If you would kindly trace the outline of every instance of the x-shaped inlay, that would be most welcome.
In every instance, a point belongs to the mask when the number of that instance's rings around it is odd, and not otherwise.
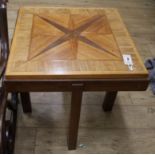
[[[79,39],[80,41],[93,47],[97,49],[101,50],[110,54],[117,57],[117,55],[102,47],[93,41],[92,41],[84,36],[81,35],[81,33],[93,24],[98,21],[104,20],[103,19],[104,16],[98,15],[93,16],[93,17],[88,20],[83,24],[78,27],[73,29],[67,28],[61,25],[54,21],[48,19],[44,17],[37,14],[34,14],[46,22],[50,24],[55,27],[61,31],[65,33],[65,34],[50,44],[34,56],[30,59],[32,59],[42,54],[50,49],[51,49],[58,46],[59,45],[69,40],[75,41],[76,47],[78,44]],[[74,50],[77,50],[77,46],[76,49]]]

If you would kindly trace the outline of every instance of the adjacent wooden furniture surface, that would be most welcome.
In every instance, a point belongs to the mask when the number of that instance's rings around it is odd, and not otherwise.
[[[17,93],[11,93],[11,98],[8,102],[8,92],[5,91],[4,82],[4,75],[8,57],[9,53],[9,47],[8,34],[7,15],[6,4],[7,6],[7,0],[0,0],[0,153],[4,154],[5,153],[9,154],[14,152],[15,136],[16,130],[17,110],[18,100]]]
[[[20,9],[10,55],[6,75],[7,79],[62,79],[71,78],[69,79],[91,78],[136,78],[147,77],[147,72],[131,39],[123,23],[117,10],[112,8],[97,8],[71,8],[29,7],[24,7]],[[122,58],[122,54],[129,54],[132,56],[134,67],[133,71],[129,70],[127,65],[125,65]]]
[[[25,92],[33,91],[37,92],[42,91],[72,91],[71,108],[68,135],[68,149],[76,149],[82,97],[83,91],[107,91],[106,97],[103,103],[103,109],[106,111],[111,111],[118,91],[130,91],[137,90],[141,91],[146,89],[148,84],[147,78],[148,74],[142,62],[134,44],[127,31],[117,10],[112,8],[78,8],[28,7],[22,7],[19,11],[19,13],[13,40],[5,77],[5,88],[7,92],[23,92],[22,96],[27,98],[24,104],[25,111],[31,111],[30,105],[25,103],[30,101],[29,100]],[[122,56],[124,54],[128,54],[132,57],[133,63],[133,70],[130,70],[126,64],[125,66]]]

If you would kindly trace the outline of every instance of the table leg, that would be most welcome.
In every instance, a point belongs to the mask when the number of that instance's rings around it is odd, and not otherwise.
[[[112,111],[113,106],[117,95],[117,91],[113,91],[109,92],[106,92],[105,98],[103,104],[103,110],[106,111]]]
[[[82,94],[82,86],[84,85],[80,84],[74,84],[73,87],[72,92],[71,107],[70,118],[69,125],[68,142],[68,149],[71,150],[76,149],[77,142],[78,132],[79,125],[80,115],[81,108]]]
[[[32,111],[30,98],[30,94],[27,92],[21,92],[20,94],[22,106],[23,108],[23,112],[26,113],[31,113]]]

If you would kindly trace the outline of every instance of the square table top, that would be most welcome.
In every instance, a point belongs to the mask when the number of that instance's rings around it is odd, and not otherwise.
[[[89,79],[122,78],[147,78],[148,73],[143,64],[135,46],[117,10],[113,8],[72,8],[50,7],[22,7],[19,11],[17,22],[10,53],[6,71],[6,79],[79,79]],[[130,70],[128,66],[124,64],[123,57],[124,54],[130,55],[133,62],[133,70]]]

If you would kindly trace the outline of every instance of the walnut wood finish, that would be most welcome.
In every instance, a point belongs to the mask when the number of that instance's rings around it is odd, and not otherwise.
[[[75,149],[77,144],[78,130],[79,123],[80,117],[81,106],[82,96],[83,84],[79,83],[75,84],[72,84],[73,89],[72,90],[71,108],[70,119],[68,138],[68,147],[70,150]]]
[[[127,31],[117,10],[105,8],[106,9],[84,8],[70,8],[24,7],[20,9],[17,23],[8,64],[6,74],[6,79],[63,79],[98,78],[136,78],[147,77],[147,72],[131,39]],[[130,71],[127,65],[124,64],[122,58],[122,54],[129,54],[132,56],[134,65],[134,70]]]
[[[68,148],[71,150],[76,148],[78,133],[78,128],[80,116],[81,106],[82,92],[85,91],[109,91],[107,92],[115,91],[113,92],[120,91],[135,91],[133,90],[141,91],[146,89],[148,84],[148,82],[146,78],[142,78],[140,79],[99,79],[96,80],[92,79],[85,79],[75,80],[71,79],[65,80],[40,80],[42,81],[36,80],[15,80],[5,79],[5,85],[6,89],[8,92],[12,91],[16,92],[21,91],[19,92],[35,91],[33,92],[48,91],[72,91],[71,109],[69,125],[68,134]],[[111,101],[111,96],[112,97],[110,92],[110,95],[108,94],[105,99],[104,106],[105,109],[111,110],[114,102],[115,96]],[[107,101],[110,101],[108,105]],[[111,109],[108,108],[111,107]]]
[[[83,91],[108,91],[103,105],[104,109],[111,110],[116,96],[114,92],[121,91],[144,90],[147,88],[148,82],[147,78],[148,74],[140,58],[136,48],[131,39],[127,31],[117,10],[116,9],[100,8],[63,8],[41,7],[22,7],[19,12],[17,23],[10,54],[5,77],[5,88],[7,92],[23,92],[23,93],[31,91],[37,92],[44,91],[72,91],[72,96],[71,109],[68,134],[68,149],[75,149],[77,141],[80,116],[81,104],[82,95]],[[130,71],[127,66],[123,63],[122,54],[129,54],[132,56],[134,65],[134,70]]]
[[[117,94],[117,91],[113,91],[109,92],[106,92],[105,98],[103,104],[103,110],[106,111],[111,111],[113,107]]]
[[[22,106],[23,108],[23,112],[26,113],[31,113],[32,111],[31,102],[30,98],[30,94],[26,92],[21,92],[20,94]]]

